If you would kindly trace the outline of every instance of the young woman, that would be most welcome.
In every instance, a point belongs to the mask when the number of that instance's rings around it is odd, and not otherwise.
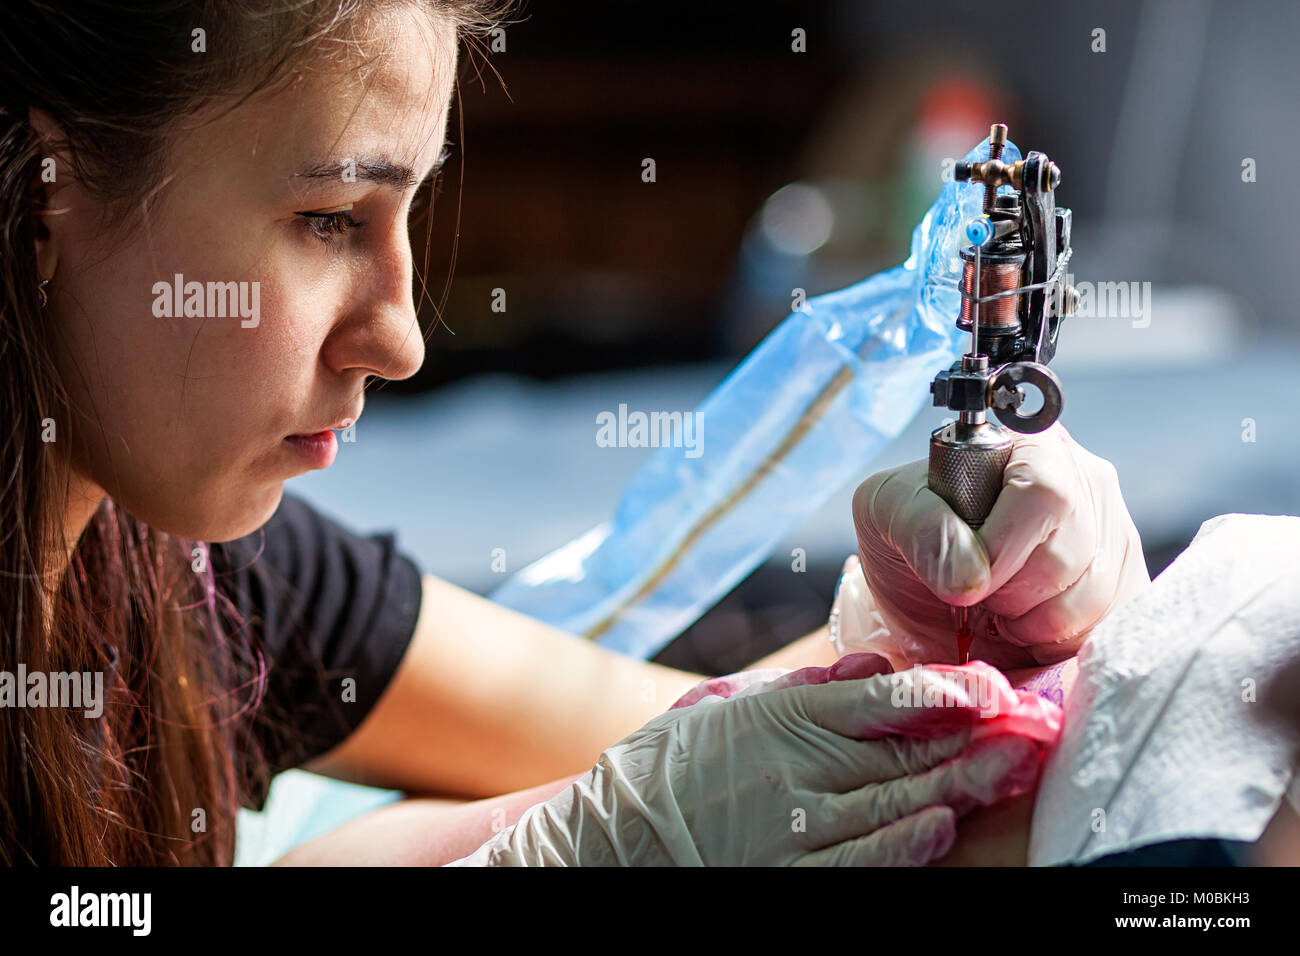
[[[8,3],[0,17],[0,269],[0,378],[9,428],[1,453],[0,672],[102,678],[102,713],[0,697],[0,862],[67,864],[229,863],[237,806],[259,806],[271,774],[294,765],[391,788],[475,797],[532,789],[507,801],[506,823],[608,755],[611,744],[633,734],[636,758],[662,767],[666,746],[686,746],[654,720],[701,676],[624,658],[506,610],[419,571],[388,536],[358,537],[282,491],[285,479],[331,462],[333,434],[361,416],[368,383],[412,376],[425,356],[413,298],[408,222],[418,187],[441,167],[460,39],[485,32],[506,12],[488,0],[200,0],[138,3]],[[704,851],[702,834],[742,825],[716,793],[771,797],[750,757],[775,752],[801,775],[784,783],[820,795],[811,834],[771,837],[769,862],[798,860],[833,842],[836,860],[928,860],[951,842],[957,778],[985,780],[980,800],[997,799],[1024,763],[1012,750],[966,749],[961,727],[903,761],[901,745],[860,738],[891,721],[831,688],[800,688],[799,706],[733,702],[692,710],[691,778],[640,773],[636,800],[603,808],[607,859],[636,863],[646,825],[680,859],[733,862],[728,849]],[[1128,515],[1111,485],[1060,484],[1076,453],[1063,451],[1018,475],[1020,515],[1041,543],[1067,512],[1087,527]],[[1127,541],[1060,536],[1037,571],[1054,597],[1074,586],[1087,612],[1110,603],[1120,585],[1114,573],[1057,583],[1055,553],[1072,545],[1121,561]],[[920,554],[939,525],[912,517],[890,533],[898,554]],[[880,813],[858,814],[847,831],[836,808],[862,786]],[[822,631],[791,647],[780,663],[815,663]],[[558,822],[533,845],[578,843]],[[809,723],[847,706],[843,733]],[[346,863],[347,844],[326,845],[315,858]],[[1032,546],[1007,559],[1006,568],[1034,567]],[[442,825],[430,815],[409,824],[427,835]],[[880,687],[864,678],[854,691],[869,699]],[[907,801],[890,795],[920,773]],[[923,613],[948,613],[933,594]],[[585,862],[546,851],[546,862]],[[728,733],[742,713],[748,734]]]

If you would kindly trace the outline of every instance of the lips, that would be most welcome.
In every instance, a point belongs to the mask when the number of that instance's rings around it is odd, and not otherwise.
[[[319,469],[328,468],[333,462],[338,450],[338,442],[333,431],[325,430],[314,435],[296,436],[288,436],[284,441],[284,445],[289,448],[312,468]]]

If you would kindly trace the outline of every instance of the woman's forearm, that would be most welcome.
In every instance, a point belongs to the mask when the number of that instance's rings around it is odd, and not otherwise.
[[[423,603],[415,634],[393,681],[365,720],[343,743],[306,768],[325,775],[408,792],[453,794],[471,799],[515,791],[589,769],[604,750],[667,709],[704,677],[627,656],[565,633],[426,574]]]
[[[835,663],[839,656],[830,641],[827,627],[823,626],[815,631],[748,665],[747,669],[782,667],[796,669],[808,666],[829,666]]]
[[[516,823],[525,810],[556,795],[582,774],[578,774],[525,790],[470,802],[437,798],[412,798],[375,810],[295,848],[272,864],[281,866],[439,866],[467,856],[501,830]]]

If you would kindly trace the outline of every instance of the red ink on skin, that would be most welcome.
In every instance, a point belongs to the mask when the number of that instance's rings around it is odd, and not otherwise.
[[[928,740],[944,737],[965,728],[972,728],[972,742],[1010,732],[1050,745],[1059,737],[1062,714],[1060,705],[1029,690],[1015,690],[1002,672],[982,660],[963,665],[927,664],[922,670],[934,686],[943,706],[926,705],[926,686],[900,688],[906,701],[889,720],[861,726],[855,737],[868,741],[899,733]],[[764,692],[837,680],[857,680],[893,672],[886,658],[869,652],[846,655],[829,667],[805,667],[770,680]],[[671,709],[688,706],[712,693],[727,698],[755,682],[750,679],[730,675],[705,681],[678,700]],[[902,672],[898,680],[911,682],[911,672]],[[972,700],[970,687],[980,688]],[[913,699],[920,696],[919,706]]]
[[[929,679],[936,681],[934,693],[941,699],[943,706],[925,703],[925,687],[920,688],[921,704],[916,707],[912,700],[898,710],[898,718],[884,725],[874,724],[863,739],[875,739],[895,732],[930,739],[946,736],[964,727],[972,727],[972,741],[1003,733],[1016,733],[1051,745],[1059,737],[1062,712],[1058,705],[1031,692],[1015,690],[1001,671],[980,660],[966,665],[927,664],[923,669]],[[902,690],[905,698],[919,696],[911,687]],[[971,687],[978,688],[974,700],[970,696]]]
[[[829,667],[809,666],[770,679],[764,692],[814,684],[822,684],[835,680],[863,679],[893,672],[888,659],[878,654],[864,652],[846,655]],[[673,705],[670,710],[694,704],[706,696],[713,694],[727,699],[757,681],[736,674],[706,680],[690,690]],[[749,671],[748,675],[761,675],[766,671]]]

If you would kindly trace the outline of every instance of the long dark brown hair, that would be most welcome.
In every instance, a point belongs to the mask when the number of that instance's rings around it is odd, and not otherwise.
[[[104,673],[103,716],[89,720],[80,709],[50,706],[0,709],[0,864],[91,865],[228,864],[234,858],[235,814],[260,763],[242,729],[260,705],[266,669],[255,636],[230,630],[202,544],[151,528],[104,498],[56,584],[46,579],[66,541],[64,508],[71,475],[60,437],[48,442],[46,422],[69,422],[69,395],[57,373],[38,286],[34,242],[44,227],[31,190],[43,157],[56,149],[67,155],[73,174],[104,207],[106,228],[137,229],[147,216],[147,199],[162,183],[174,123],[200,106],[227,97],[234,104],[285,79],[325,42],[357,38],[371,15],[415,0],[73,0],[56,4],[7,0],[0,17],[0,394],[9,428],[0,427],[0,671]],[[418,0],[418,5],[447,18],[470,42],[502,24],[514,0]],[[36,107],[58,123],[60,143],[40,143],[28,118]],[[191,54],[192,31],[200,27],[209,39],[206,55]]]

